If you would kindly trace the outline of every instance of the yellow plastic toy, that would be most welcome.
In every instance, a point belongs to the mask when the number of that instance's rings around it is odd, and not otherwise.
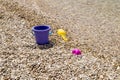
[[[68,41],[67,37],[66,36],[66,31],[62,29],[58,29],[57,32],[57,34],[61,36],[62,37],[64,41]]]

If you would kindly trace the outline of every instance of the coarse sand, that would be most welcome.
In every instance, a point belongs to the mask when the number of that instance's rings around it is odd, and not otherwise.
[[[0,0],[0,80],[120,80],[120,0]],[[39,46],[35,44],[35,41],[31,31],[32,26],[39,25],[41,24],[46,24],[51,26],[53,34],[49,36],[50,40],[50,44],[43,45]],[[59,28],[66,30],[69,41],[65,42],[58,36],[56,32]],[[79,48],[82,52],[82,57],[78,56],[72,55],[71,50],[75,48]]]

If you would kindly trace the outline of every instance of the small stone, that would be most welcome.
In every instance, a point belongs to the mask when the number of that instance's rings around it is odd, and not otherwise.
[[[104,78],[103,75],[100,75],[100,78]]]
[[[120,69],[120,65],[119,67],[118,65],[117,70]]]

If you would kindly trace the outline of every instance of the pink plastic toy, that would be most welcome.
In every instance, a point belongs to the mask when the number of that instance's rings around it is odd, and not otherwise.
[[[78,49],[73,49],[72,52],[72,54],[77,55],[81,55],[81,51]]]

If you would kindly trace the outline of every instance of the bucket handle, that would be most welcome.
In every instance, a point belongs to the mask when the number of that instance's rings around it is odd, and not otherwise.
[[[49,33],[49,35],[52,35],[52,30],[50,30]]]
[[[35,31],[31,30],[32,35],[35,36],[34,32]]]

